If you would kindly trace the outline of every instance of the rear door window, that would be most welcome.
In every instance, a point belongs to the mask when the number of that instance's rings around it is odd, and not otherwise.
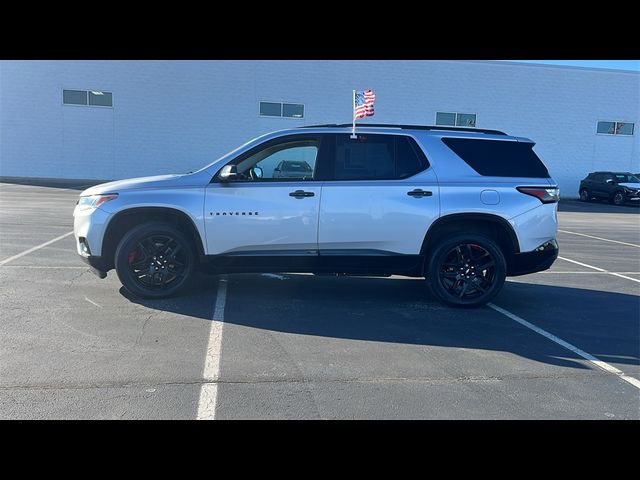
[[[335,141],[333,180],[388,180],[408,178],[425,169],[429,166],[426,157],[412,138],[405,136],[370,134],[358,134],[356,139],[351,139],[349,134],[337,134]]]
[[[443,138],[442,141],[474,170],[483,176],[516,177],[549,178],[549,172],[541,160],[533,150],[533,143],[510,141],[475,139],[467,138]]]

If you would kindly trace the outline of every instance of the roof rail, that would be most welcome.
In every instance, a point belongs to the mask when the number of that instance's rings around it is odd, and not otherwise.
[[[475,133],[481,133],[499,135],[508,135],[504,132],[497,130],[473,128],[438,126],[418,125],[390,124],[370,124],[360,124],[359,127],[392,128],[419,130],[450,131],[459,131]],[[347,124],[330,124],[310,125],[299,127],[300,128],[343,128],[352,127],[351,123]]]

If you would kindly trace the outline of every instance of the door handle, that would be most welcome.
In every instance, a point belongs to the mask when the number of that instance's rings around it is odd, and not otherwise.
[[[430,191],[425,191],[421,189],[414,189],[414,190],[407,192],[407,195],[417,198],[423,197],[427,197],[432,196],[432,192]]]
[[[307,197],[312,197],[316,194],[313,192],[308,192],[301,190],[296,190],[296,191],[289,193],[289,196],[299,199]]]

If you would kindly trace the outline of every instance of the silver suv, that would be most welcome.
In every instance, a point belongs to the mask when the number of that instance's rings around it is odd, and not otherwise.
[[[499,292],[507,276],[521,275],[549,268],[558,255],[556,210],[560,191],[533,149],[533,141],[493,130],[401,125],[362,125],[353,137],[349,125],[320,125],[270,133],[253,140],[194,173],[140,178],[101,184],[82,192],[74,213],[74,228],[78,253],[102,279],[114,267],[125,289],[138,296],[153,298],[169,296],[186,289],[199,270],[215,273],[254,272],[309,272],[317,274],[426,277],[431,293],[448,305],[475,306],[488,302]]]

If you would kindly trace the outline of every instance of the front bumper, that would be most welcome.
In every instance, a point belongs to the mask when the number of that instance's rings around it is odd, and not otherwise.
[[[91,272],[98,276],[98,277],[102,279],[106,278],[107,274],[105,266],[103,261],[101,257],[93,256],[81,256],[82,260],[89,265]]]
[[[555,239],[542,245],[532,252],[526,252],[513,255],[507,271],[507,276],[519,276],[546,270],[554,263],[558,256],[559,252],[559,248]]]
[[[91,271],[101,278],[105,278],[107,269],[102,257],[101,258],[102,242],[106,226],[111,214],[99,208],[84,210],[79,210],[77,206],[74,212],[74,235],[76,242],[77,252],[81,259],[91,267]]]

